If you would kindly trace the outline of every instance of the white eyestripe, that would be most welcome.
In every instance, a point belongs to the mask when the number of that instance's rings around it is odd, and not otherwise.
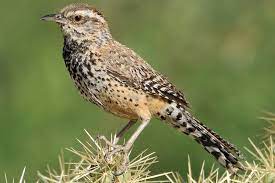
[[[102,22],[105,22],[104,18],[103,18],[92,10],[79,10],[72,12],[68,12],[67,16],[78,15],[82,15],[80,16],[86,17],[95,18]]]

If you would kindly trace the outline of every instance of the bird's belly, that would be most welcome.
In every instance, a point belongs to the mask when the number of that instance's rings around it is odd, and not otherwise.
[[[144,91],[136,89],[108,75],[100,65],[90,65],[92,64],[83,58],[81,62],[79,59],[66,64],[69,71],[70,75],[73,80],[75,85],[79,91],[80,95],[86,100],[93,103],[107,111],[117,116],[129,119],[137,119],[141,117],[146,117],[148,118],[153,115],[158,111],[159,105],[158,100],[151,96],[147,95]]]
[[[74,83],[78,90],[80,94],[84,99],[97,105],[107,111],[119,117],[130,119],[137,119],[138,117],[135,110],[136,107],[138,102],[138,97],[133,94],[125,89],[126,90],[121,91],[112,86],[111,87],[109,83],[99,82],[91,82],[91,80],[85,82],[84,80],[74,80]],[[88,83],[90,84],[85,84]]]
[[[165,104],[163,100],[147,95],[144,91],[135,89],[122,85],[119,82],[107,79],[104,82],[96,80],[90,78],[87,82],[84,77],[80,80],[78,79],[74,80],[75,84],[79,91],[81,96],[86,100],[95,104],[102,108],[106,111],[111,113],[119,117],[130,119],[137,119],[143,116],[148,116],[148,112],[150,113],[149,116],[153,116],[162,109]],[[147,114],[142,114],[145,112]]]
[[[123,84],[116,81],[110,80],[107,85],[108,86],[106,90],[102,93],[101,98],[103,104],[106,111],[110,112],[116,115],[117,116],[129,119],[137,119],[142,115],[141,113],[146,110],[148,111],[148,108],[150,104],[148,102],[148,97],[143,91],[139,90],[133,88]]]
[[[72,80],[73,78],[74,83],[80,94],[85,100],[95,104],[108,112],[120,117],[130,119],[136,119],[137,117],[131,105],[134,101],[134,97],[130,97],[129,92],[125,90],[123,91],[118,90],[118,84],[115,84],[111,81],[105,77],[104,81],[102,81],[103,76],[98,73],[92,73],[93,77],[89,76],[86,77],[82,75],[71,75]]]
[[[105,110],[115,115],[123,118],[132,119],[137,119],[138,117],[136,110],[137,106],[137,104],[141,98],[141,96],[134,96],[137,95],[137,94],[130,90],[126,87],[124,86],[120,86],[118,82],[117,84],[115,81],[111,81],[107,83],[106,90],[103,90],[103,91],[100,96]]]
[[[94,82],[91,80],[86,80],[82,78],[83,79],[73,79],[75,87],[78,89],[80,95],[86,100],[95,104],[99,106],[102,106],[101,98],[100,96],[102,92],[102,86],[101,86],[95,82]]]

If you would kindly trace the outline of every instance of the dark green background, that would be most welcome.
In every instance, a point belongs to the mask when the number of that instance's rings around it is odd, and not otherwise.
[[[109,21],[110,27],[114,37],[118,40],[132,48],[144,58],[155,68],[170,78],[177,87],[185,92],[192,106],[192,112],[209,126],[243,150],[243,146],[249,146],[247,138],[250,137],[257,142],[263,124],[257,117],[261,116],[263,110],[274,111],[275,55],[274,47],[275,43],[275,1],[259,0],[215,0],[211,1],[197,0],[96,0],[88,2],[102,10]],[[1,1],[0,12],[0,125],[0,174],[7,172],[9,177],[18,177],[25,165],[27,169],[27,179],[34,181],[37,170],[44,171],[47,164],[57,167],[57,157],[61,149],[66,147],[77,146],[76,138],[85,139],[84,128],[91,132],[95,136],[99,134],[109,135],[125,124],[126,120],[117,118],[100,110],[95,106],[84,101],[74,87],[64,66],[61,54],[63,40],[57,25],[40,21],[41,16],[58,10],[73,1],[60,0],[56,1],[19,0]],[[153,168],[154,172],[167,171],[179,171],[182,175],[186,175],[187,163],[187,155],[190,154],[194,170],[198,171],[203,160],[207,161],[208,168],[214,161],[201,147],[184,135],[180,134],[159,121],[154,119],[135,144],[133,154],[136,154],[147,148],[158,153],[160,163]]]

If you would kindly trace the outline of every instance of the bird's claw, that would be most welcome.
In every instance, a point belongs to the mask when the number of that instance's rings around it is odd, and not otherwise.
[[[104,136],[98,136],[97,139],[102,140],[110,147],[115,149],[119,147],[119,144],[118,146],[116,141],[113,141],[115,142],[110,141]]]
[[[129,155],[130,147],[129,149],[127,145],[117,145],[116,142],[114,144],[113,142],[108,140],[105,136],[98,136],[97,139],[104,141],[109,148],[107,148],[107,152],[106,152],[104,157],[105,161],[109,164],[113,164],[114,163],[113,158],[116,155],[122,155],[122,160],[120,165],[118,166],[117,171],[113,172],[113,175],[117,176],[121,175],[127,170],[129,162]],[[123,153],[119,154],[117,154],[121,152]]]
[[[122,161],[120,165],[118,166],[116,171],[112,173],[116,176],[122,175],[127,169],[129,164],[129,148],[128,148],[125,146],[120,146],[116,148],[109,152],[105,155],[105,159],[107,162],[111,160],[113,156],[120,152],[121,152],[123,153],[119,155],[122,155]]]

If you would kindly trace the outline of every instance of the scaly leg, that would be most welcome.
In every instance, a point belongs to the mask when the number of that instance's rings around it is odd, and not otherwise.
[[[122,136],[135,124],[137,120],[130,120],[118,133],[115,137],[114,141],[112,142],[108,140],[105,136],[99,136],[98,138],[101,140],[105,141],[105,143],[109,146],[113,148],[115,148],[118,146],[116,145]]]
[[[122,146],[118,147],[108,154],[109,158],[110,157],[116,153],[122,151],[124,152],[123,162],[120,168],[121,169],[114,173],[117,176],[123,174],[127,168],[129,161],[129,152],[133,145],[135,141],[148,124],[149,124],[150,120],[150,119],[146,120],[143,120],[141,124],[138,128],[133,134],[124,146]]]
[[[120,137],[124,135],[124,134],[129,128],[133,126],[133,124],[137,121],[131,121],[119,132],[117,137],[119,137],[114,140],[114,143],[110,142],[106,137],[102,136],[99,137],[99,139],[104,140],[106,144],[115,149],[112,150],[112,151],[106,154],[106,160],[109,161],[113,155],[117,153],[122,151],[124,154],[122,165],[120,166],[118,171],[113,174],[116,176],[118,176],[124,173],[127,168],[129,161],[129,152],[133,145],[135,141],[148,124],[149,124],[150,120],[151,119],[146,119],[148,120],[143,120],[139,127],[137,129],[132,135],[125,145],[116,145],[116,144]]]
[[[121,137],[135,124],[137,120],[130,120],[119,132],[116,136],[115,141],[114,139],[114,144],[117,144]]]
[[[125,146],[126,150],[128,150],[128,152],[131,148],[133,144],[138,137],[148,124],[149,124],[150,120],[150,119],[146,120],[143,120],[141,124],[138,128],[130,138],[127,142]]]

